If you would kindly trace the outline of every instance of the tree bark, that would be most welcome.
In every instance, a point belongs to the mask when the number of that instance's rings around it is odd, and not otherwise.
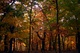
[[[32,50],[34,50],[34,46],[33,37],[33,33],[32,36],[32,40],[31,47],[32,45]]]
[[[59,53],[61,53],[61,47],[60,38],[59,27],[59,11],[58,4],[58,0],[56,0],[56,5],[57,15],[56,13],[57,17],[57,29],[58,35],[57,33],[58,39],[58,47]]]
[[[62,35],[62,43],[63,49],[62,47],[63,51],[65,49],[64,46],[64,37]]]
[[[13,38],[11,38],[10,41],[9,53],[12,53],[12,42],[14,41],[15,43],[15,39]]]
[[[7,53],[8,53],[8,35],[5,35],[4,40],[4,52]]]
[[[49,44],[49,50],[53,49],[51,47],[52,40],[53,38],[52,34],[52,30],[50,28],[50,33]]]
[[[79,31],[77,35],[78,37],[78,46],[77,44],[78,48],[77,46],[78,50],[78,53],[80,53],[80,33]]]
[[[51,37],[49,40],[49,50],[51,50]]]
[[[36,45],[36,50],[38,50],[38,41]]]
[[[55,40],[53,40],[53,50],[57,51],[55,50],[57,50],[56,46],[57,36],[55,36]]]
[[[40,38],[41,41],[42,39],[42,50],[41,48],[42,51],[45,50],[45,42],[46,34],[45,31],[43,35],[45,36],[43,38],[41,37],[40,36],[38,33],[39,32],[36,32],[38,37]]]

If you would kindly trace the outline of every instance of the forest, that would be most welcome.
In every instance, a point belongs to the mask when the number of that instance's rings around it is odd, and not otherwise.
[[[80,53],[80,45],[79,47],[80,43],[80,0],[0,0],[0,53]]]

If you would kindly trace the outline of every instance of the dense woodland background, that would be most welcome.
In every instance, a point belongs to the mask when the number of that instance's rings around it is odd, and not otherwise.
[[[78,0],[0,0],[0,51],[3,51],[7,53],[7,52],[18,51],[28,51],[28,52],[36,50],[39,51],[57,51],[55,52],[59,51],[59,53],[61,53],[61,51],[74,51],[72,50],[80,52],[80,45],[79,47],[80,43],[80,1]]]

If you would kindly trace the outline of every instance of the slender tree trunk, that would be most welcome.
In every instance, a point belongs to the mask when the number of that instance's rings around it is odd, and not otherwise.
[[[10,44],[9,53],[12,53],[12,37],[10,40]]]
[[[62,36],[61,35],[62,39],[62,50],[64,50],[64,37]]]
[[[58,48],[59,52],[60,53],[61,53],[61,45],[60,38],[60,34],[58,34],[58,44],[59,50]]]
[[[29,46],[28,53],[30,53],[31,45],[31,37],[32,33],[31,35],[32,31],[32,26],[31,28],[32,20],[32,5],[33,1],[32,0],[31,5],[30,9],[31,7],[29,15],[30,19],[30,24],[29,31],[30,29],[29,34]]]
[[[78,37],[78,48],[77,46],[78,50],[78,53],[80,53],[80,33],[79,31],[77,35]]]
[[[42,51],[45,50],[45,42],[46,41],[42,40],[42,50],[41,48]]]
[[[49,50],[53,49],[51,47],[52,40],[53,38],[52,34],[52,30],[50,28],[50,33],[49,44]]]
[[[32,47],[32,50],[34,50],[33,45],[34,47],[33,38],[33,33],[32,35],[32,45],[31,43]]]
[[[49,50],[51,50],[51,37],[49,40]]]
[[[29,40],[29,44],[28,53],[30,53],[31,43],[31,31],[30,33]]]
[[[60,38],[59,27],[59,11],[58,4],[58,0],[56,0],[56,4],[57,16],[57,28],[58,36],[57,34],[58,38],[58,47],[59,53],[61,53],[61,47]]]
[[[15,43],[15,39],[13,38],[11,38],[10,41],[9,53],[13,53],[12,50],[12,46],[13,40]]]
[[[56,35],[53,41],[53,50],[57,51],[55,50],[57,50],[56,45],[57,37]]]
[[[77,32],[75,38],[76,36],[76,49],[78,49],[78,34]]]
[[[8,53],[8,35],[5,35],[4,40],[4,52],[7,53]]]
[[[14,46],[13,51],[15,51],[15,37],[14,40]]]
[[[79,27],[80,23],[77,21],[79,21],[79,17],[76,15],[75,14],[76,20],[76,48],[78,51],[78,53],[80,53],[80,30],[79,32],[80,28]],[[80,4],[80,0],[78,0],[79,5]]]
[[[36,50],[38,50],[38,41],[36,45]]]
[[[62,35],[62,44],[63,48],[62,48],[64,51],[64,37]]]
[[[43,38],[39,36],[41,35],[38,34],[38,32],[36,32],[38,37],[40,38],[41,41],[42,39],[42,46],[41,50],[44,51],[45,49],[45,43],[46,33],[45,30],[43,35],[45,36]]]
[[[44,38],[42,40],[42,50],[45,50],[45,43],[46,33],[44,31]]]

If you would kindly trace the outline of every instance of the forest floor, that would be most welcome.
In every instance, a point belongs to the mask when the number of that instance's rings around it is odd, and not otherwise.
[[[58,53],[59,52],[49,51],[42,52],[40,51],[33,51],[29,53]],[[79,53],[76,51],[63,51],[65,52],[60,52],[63,53]],[[13,52],[16,53],[27,53],[29,52]]]
[[[58,53],[58,50],[57,52],[53,51],[33,51],[29,52],[30,53]],[[60,53],[79,53],[76,51],[63,51]],[[27,51],[23,52],[25,51],[14,51],[11,53],[28,53]],[[0,52],[0,53],[4,53],[5,52]]]

